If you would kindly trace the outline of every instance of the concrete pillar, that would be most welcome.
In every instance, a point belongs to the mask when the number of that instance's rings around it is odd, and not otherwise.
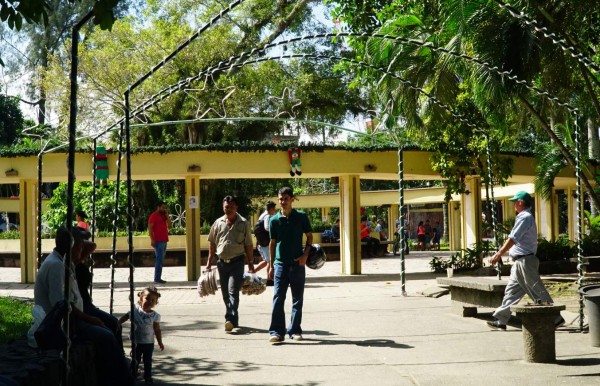
[[[574,187],[566,190],[568,207],[568,234],[569,240],[574,241],[577,239],[577,201],[576,197],[577,191]],[[581,213],[582,215],[581,219],[583,222],[584,216],[582,207]],[[583,200],[581,200],[581,204],[583,204]]]
[[[396,227],[395,225],[396,221],[399,217],[399,205],[395,204],[391,204],[388,213],[387,224],[388,222],[388,240],[393,240],[394,238],[394,234],[396,231]]]
[[[466,188],[466,192],[461,196],[462,234],[462,238],[461,249],[470,248],[481,240],[481,178],[477,176],[467,176],[465,180]]]
[[[188,281],[192,281],[197,280],[201,273],[202,265],[201,267],[200,222],[200,178],[196,176],[187,176],[185,182],[186,216],[186,272]]]
[[[535,202],[536,204],[536,216],[538,232],[541,236],[547,240],[555,240],[554,225],[554,220],[557,218],[554,209],[554,202],[556,199],[556,195],[553,193],[551,198],[548,200],[544,200],[538,197]]]
[[[323,223],[331,223],[332,221],[333,220],[329,218],[329,208],[325,207],[321,208],[321,219]]]
[[[339,182],[340,206],[340,258],[342,265],[342,274],[361,274],[361,256],[360,225],[360,178],[356,175],[349,175],[347,176],[340,176]]]
[[[456,201],[451,201],[448,205],[449,226],[448,233],[449,250],[454,251],[461,249],[461,227],[462,222],[461,211],[461,203]]]
[[[19,192],[20,200],[20,226],[19,230],[20,234],[20,249],[21,279],[21,283],[34,283],[38,265],[37,236],[37,212],[38,186],[36,180],[20,180]]]

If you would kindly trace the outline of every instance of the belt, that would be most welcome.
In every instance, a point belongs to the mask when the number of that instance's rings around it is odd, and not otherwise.
[[[243,260],[245,256],[245,255],[242,254],[231,258],[229,259],[224,259],[219,257],[219,261],[229,264],[230,263],[235,263]]]
[[[513,260],[514,261],[524,257],[534,255],[533,253],[529,254],[519,255],[510,256]]]

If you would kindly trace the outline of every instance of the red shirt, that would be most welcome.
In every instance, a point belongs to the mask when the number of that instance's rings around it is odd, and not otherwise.
[[[367,237],[369,237],[370,233],[370,228],[369,226],[365,224],[361,224],[360,233],[361,231],[361,240]]]
[[[167,242],[169,241],[167,224],[167,220],[166,216],[156,211],[150,214],[148,221],[148,224],[153,224],[153,235],[154,242]]]

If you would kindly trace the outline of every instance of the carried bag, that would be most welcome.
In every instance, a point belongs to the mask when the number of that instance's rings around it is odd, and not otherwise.
[[[67,345],[67,339],[62,327],[62,323],[67,307],[67,301],[61,300],[55,304],[45,317],[37,329],[34,334],[35,339],[39,348],[46,350],[49,349],[64,350]]]

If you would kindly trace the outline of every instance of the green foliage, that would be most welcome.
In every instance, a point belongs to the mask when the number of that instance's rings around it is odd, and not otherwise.
[[[540,262],[545,261],[556,261],[567,260],[576,255],[576,248],[573,243],[569,240],[567,235],[561,235],[555,240],[546,240],[542,238],[538,239],[538,246],[536,254]]]
[[[114,208],[116,183],[110,182],[106,185],[100,185],[96,190],[96,226],[101,231],[112,231],[112,222],[115,217],[114,212]],[[54,190],[53,194],[48,204],[48,211],[43,214],[42,221],[46,223],[47,227],[53,230],[66,223],[66,197],[67,183],[60,183],[58,187]],[[89,182],[76,182],[74,185],[74,194],[73,201],[75,210],[84,210],[91,218],[92,212],[92,193],[93,185]],[[120,215],[116,218],[118,229],[125,229],[126,225],[126,218],[125,214],[126,202],[126,189],[122,186],[119,193],[119,211]]]
[[[0,94],[0,146],[8,146],[13,145],[23,129],[24,122],[24,118],[19,106],[19,102],[17,98],[7,96]]]
[[[445,271],[448,268],[452,268],[459,271],[479,269],[483,266],[483,258],[489,254],[493,246],[490,242],[485,241],[475,245],[471,248],[463,249],[451,255],[450,258],[437,257],[435,256],[430,260],[429,265],[432,272],[440,273]]]
[[[3,240],[12,239],[20,239],[20,232],[17,230],[9,230],[11,231],[6,231],[0,232],[0,239],[5,239]]]
[[[0,297],[0,344],[4,344],[14,340],[25,336],[31,324],[32,320],[31,310],[33,307],[32,303],[22,301],[7,297]]]

